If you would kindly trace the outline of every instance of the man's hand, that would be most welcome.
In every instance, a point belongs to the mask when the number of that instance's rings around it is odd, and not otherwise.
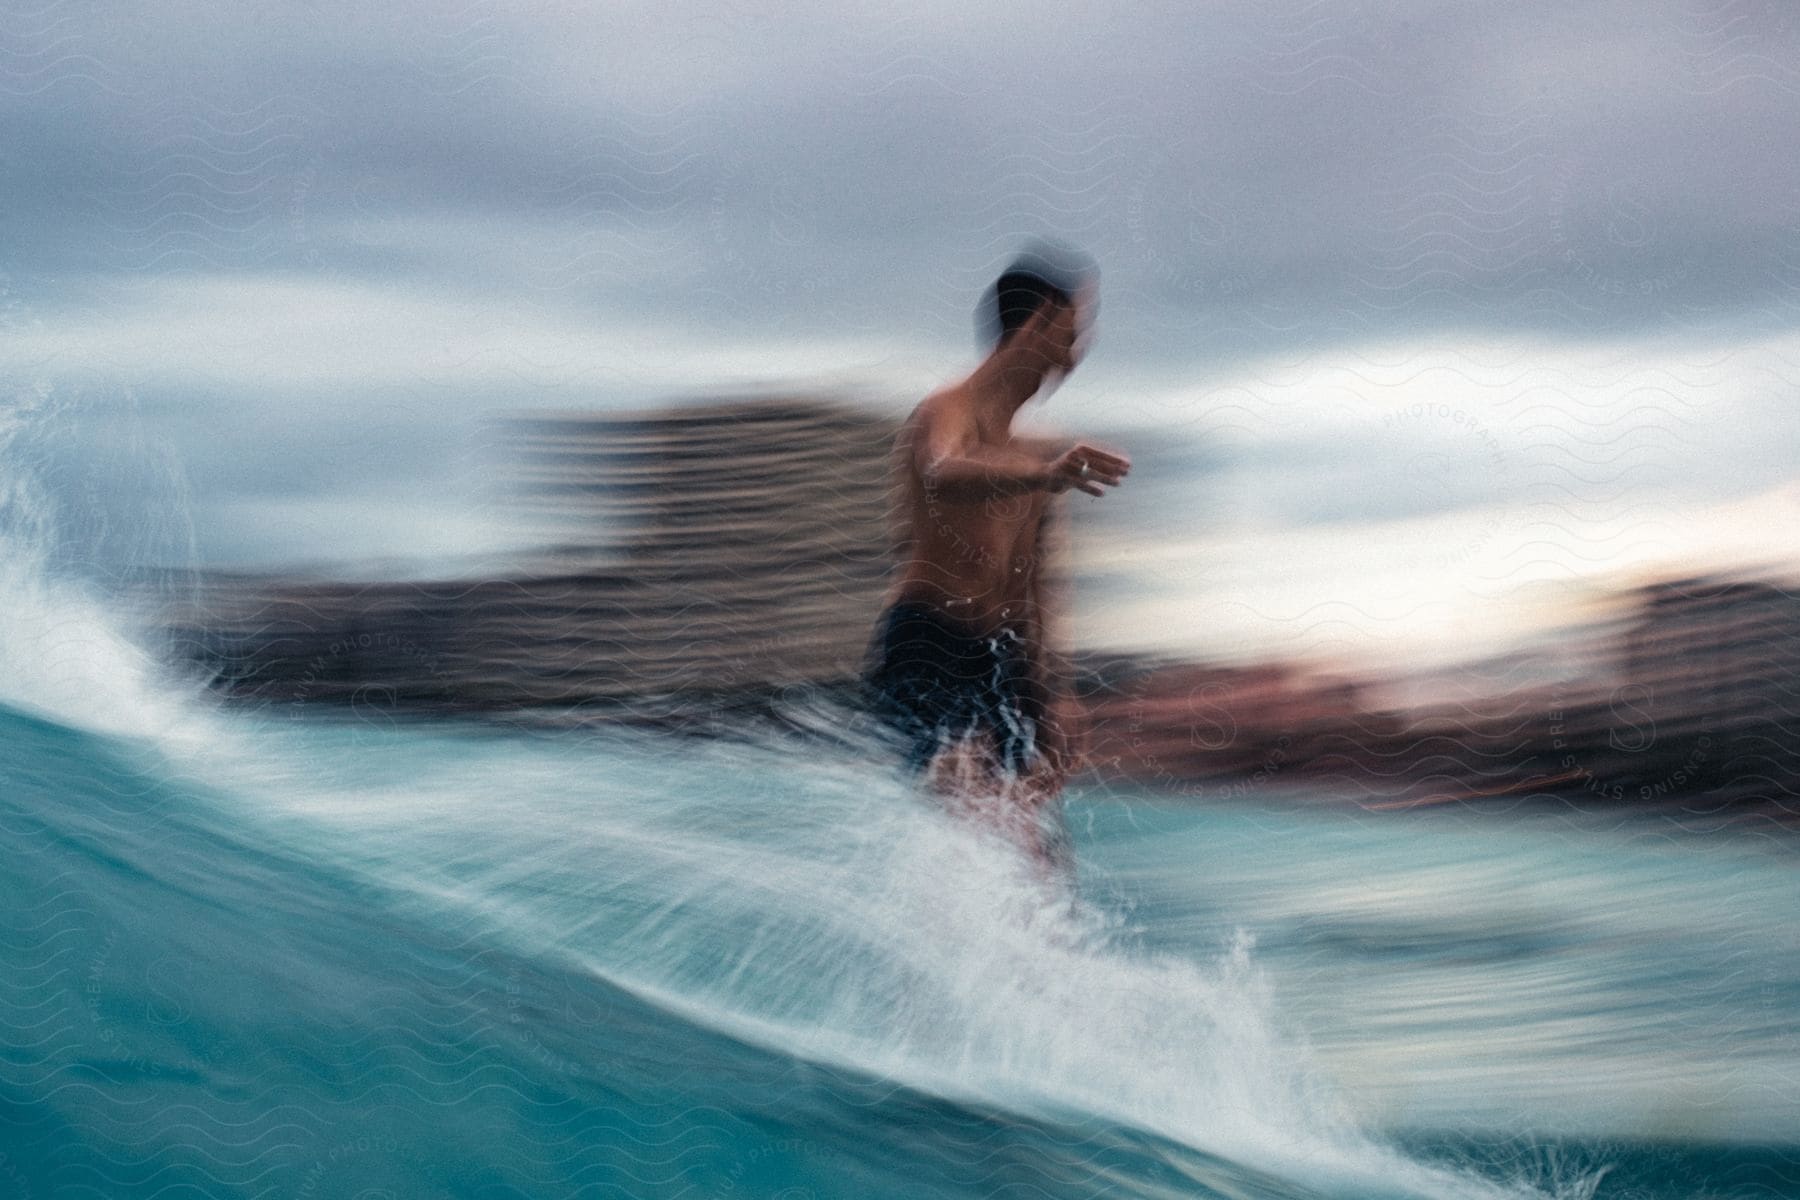
[[[1094,496],[1103,496],[1105,488],[1117,486],[1130,469],[1129,460],[1123,456],[1088,444],[1079,442],[1051,461],[1046,488],[1054,494],[1074,488]]]

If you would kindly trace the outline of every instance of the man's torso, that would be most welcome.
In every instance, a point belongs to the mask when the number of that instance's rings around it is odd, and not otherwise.
[[[939,420],[970,421],[966,399],[950,392],[921,404],[901,434],[900,453],[905,493],[905,559],[890,601],[928,603],[971,633],[990,633],[1005,627],[1022,628],[1030,618],[1038,559],[1038,535],[1051,495],[1040,490],[980,499],[956,498],[931,488],[922,478],[911,446],[930,405],[942,405],[932,416]]]

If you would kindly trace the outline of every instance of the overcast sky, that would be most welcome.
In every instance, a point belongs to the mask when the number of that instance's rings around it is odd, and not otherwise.
[[[482,413],[536,406],[627,406],[751,385],[841,386],[897,410],[975,363],[973,305],[1027,236],[1049,234],[1086,247],[1103,269],[1099,335],[1089,359],[1042,410],[1060,428],[1110,430],[1140,462],[1083,557],[1093,579],[1082,618],[1094,637],[1128,643],[1152,623],[1211,648],[1333,649],[1375,633],[1429,640],[1489,637],[1569,581],[1668,561],[1786,553],[1794,516],[1800,329],[1800,6],[1782,0],[1449,4],[1259,0],[1148,5],[830,4],[106,4],[67,1],[0,12],[1,365],[25,422],[16,447],[118,552],[242,565],[408,558],[421,571],[500,548],[477,437]]]

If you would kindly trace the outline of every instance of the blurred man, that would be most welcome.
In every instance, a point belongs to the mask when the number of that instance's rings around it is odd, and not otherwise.
[[[1027,400],[1052,390],[1082,359],[1095,297],[1092,267],[1084,260],[1050,251],[1023,256],[1000,276],[984,306],[995,345],[971,376],[928,397],[914,410],[897,441],[906,495],[906,551],[902,569],[875,631],[866,678],[875,712],[903,738],[910,772],[928,776],[935,792],[1013,835],[1040,864],[1064,869],[1059,798],[1075,752],[1066,668],[1048,632],[1058,616],[1046,566],[1061,493],[1073,488],[1099,497],[1128,473],[1127,458],[1087,443],[1054,443],[1014,436],[1011,422]]]

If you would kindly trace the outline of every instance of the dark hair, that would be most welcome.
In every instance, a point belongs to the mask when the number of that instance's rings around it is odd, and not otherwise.
[[[1072,303],[1075,295],[1096,274],[1092,261],[1078,251],[1040,241],[1018,256],[997,279],[979,311],[988,343],[998,346],[1020,328],[1048,301],[1062,306]]]

